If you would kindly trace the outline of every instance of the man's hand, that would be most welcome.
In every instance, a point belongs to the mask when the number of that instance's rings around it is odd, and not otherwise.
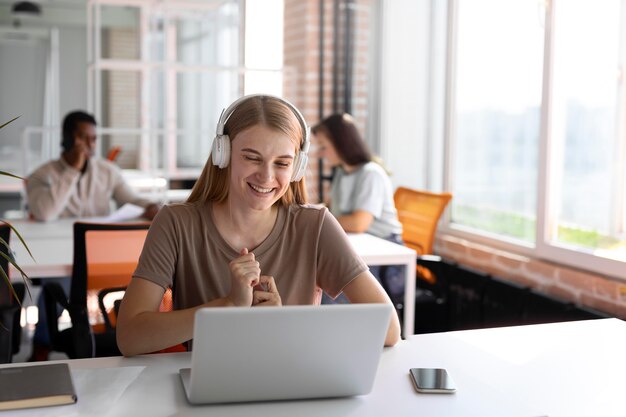
[[[77,170],[81,172],[91,154],[91,151],[85,139],[79,137],[75,137],[74,145],[69,151],[65,153],[65,159],[68,164]]]

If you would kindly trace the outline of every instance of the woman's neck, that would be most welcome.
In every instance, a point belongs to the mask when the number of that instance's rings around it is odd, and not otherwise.
[[[344,163],[343,162],[342,167],[345,172],[349,174],[359,169],[362,165],[363,164],[355,165],[349,165]]]
[[[271,232],[275,224],[278,212],[278,206],[273,206],[268,210],[261,211],[257,210],[244,209],[233,207],[228,199],[221,203],[213,203],[213,214],[217,229],[220,234],[228,243],[233,248],[238,251],[244,248],[252,250],[260,245],[267,237]]]

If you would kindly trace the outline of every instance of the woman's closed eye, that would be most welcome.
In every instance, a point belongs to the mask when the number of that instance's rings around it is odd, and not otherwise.
[[[274,164],[280,168],[287,168],[291,165],[291,161],[278,161]]]

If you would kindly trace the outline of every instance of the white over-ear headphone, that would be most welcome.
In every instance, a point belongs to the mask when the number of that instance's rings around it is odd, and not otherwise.
[[[239,104],[244,101],[254,97],[268,97],[280,101],[291,109],[296,116],[303,130],[304,138],[300,151],[296,154],[293,164],[293,171],[291,179],[292,182],[299,181],[305,175],[308,158],[308,152],[310,145],[310,132],[305,120],[299,110],[292,104],[288,101],[282,98],[265,94],[255,94],[241,97],[232,103],[230,106],[223,110],[217,123],[216,136],[213,142],[212,149],[212,164],[221,168],[226,168],[230,161],[231,145],[229,136],[224,134],[224,126]]]

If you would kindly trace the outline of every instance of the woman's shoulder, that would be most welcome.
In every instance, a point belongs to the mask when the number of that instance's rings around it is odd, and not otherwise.
[[[288,210],[289,212],[289,216],[295,221],[303,221],[308,222],[314,220],[321,222],[325,217],[328,210],[323,204],[295,204],[289,206]]]
[[[204,215],[207,209],[204,203],[195,202],[193,203],[184,202],[180,203],[172,203],[164,205],[159,211],[158,217],[167,218],[171,221],[184,223],[193,222]]]
[[[318,214],[327,210],[327,207],[323,204],[306,203],[304,204],[293,204],[288,207],[291,212],[299,212],[313,215]]]
[[[327,207],[321,204],[303,204],[289,206],[285,227],[286,233],[291,233],[288,231],[296,232],[296,236],[301,236],[305,235],[310,237],[315,236],[320,237],[324,230],[334,229],[342,230],[334,217],[330,213]]]
[[[372,175],[372,174],[377,175],[381,175],[387,177],[387,173],[383,167],[378,163],[374,161],[371,161],[366,163],[362,166],[361,171],[362,173]]]

